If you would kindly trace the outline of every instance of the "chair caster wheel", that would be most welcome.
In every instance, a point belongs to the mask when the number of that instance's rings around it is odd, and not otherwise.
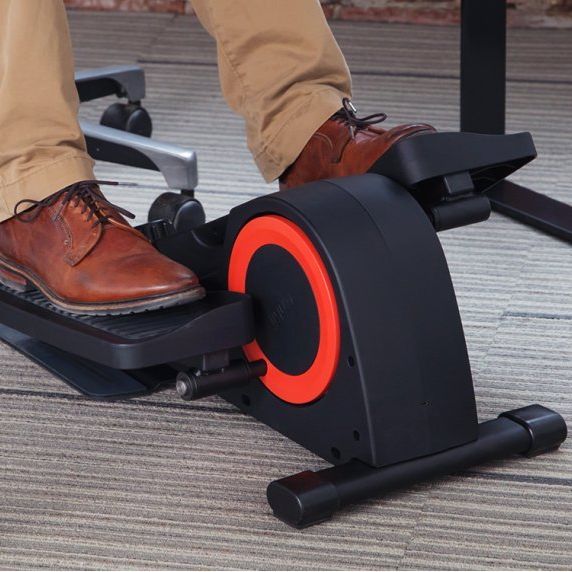
[[[172,224],[176,231],[190,230],[205,223],[206,219],[205,213],[202,204],[196,199],[181,193],[167,192],[158,196],[150,207],[148,217],[148,221],[165,220]]]
[[[150,137],[152,133],[152,120],[147,110],[140,105],[135,103],[126,103],[116,102],[108,107],[102,115],[100,122],[102,125],[146,137]]]

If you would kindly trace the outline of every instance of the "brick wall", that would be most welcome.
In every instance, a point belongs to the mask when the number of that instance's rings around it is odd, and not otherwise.
[[[327,16],[334,19],[365,20],[445,24],[457,22],[460,0],[321,0]],[[509,0],[509,16],[511,25],[538,27],[572,27],[572,0]],[[189,0],[64,0],[69,7],[100,10],[142,11],[184,13],[193,13]]]

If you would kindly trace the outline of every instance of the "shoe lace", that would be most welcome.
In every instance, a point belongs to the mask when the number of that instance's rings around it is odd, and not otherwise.
[[[118,182],[109,181],[85,180],[71,185],[42,200],[23,199],[14,206],[14,216],[19,220],[26,223],[36,220],[43,208],[53,205],[63,196],[61,204],[56,214],[56,218],[71,201],[76,208],[81,202],[82,206],[81,215],[88,213],[87,222],[95,218],[92,226],[102,225],[109,221],[112,212],[118,213],[132,220],[136,216],[129,211],[108,201],[99,191],[99,185],[109,185],[118,186]]]
[[[373,114],[360,118],[357,115],[358,110],[349,98],[342,98],[343,107],[333,115],[331,119],[340,120],[349,127],[352,138],[355,138],[355,133],[359,130],[384,122],[388,116],[384,113],[379,113]]]

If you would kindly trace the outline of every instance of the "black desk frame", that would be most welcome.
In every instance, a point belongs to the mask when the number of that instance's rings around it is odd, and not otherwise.
[[[507,0],[463,0],[461,11],[461,130],[471,132],[501,134],[505,132],[506,109]],[[487,193],[495,210],[572,243],[572,206],[566,204],[509,181],[503,181]]]

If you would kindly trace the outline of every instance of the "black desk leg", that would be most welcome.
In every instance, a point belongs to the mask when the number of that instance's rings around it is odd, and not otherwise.
[[[466,132],[500,134],[505,133],[506,67],[506,0],[463,0],[461,10],[461,130]]]
[[[506,38],[507,0],[463,0],[461,12],[461,130],[469,132],[501,134],[505,132],[506,102]],[[503,181],[491,189],[487,194],[494,210],[572,243],[572,206],[507,181]]]

